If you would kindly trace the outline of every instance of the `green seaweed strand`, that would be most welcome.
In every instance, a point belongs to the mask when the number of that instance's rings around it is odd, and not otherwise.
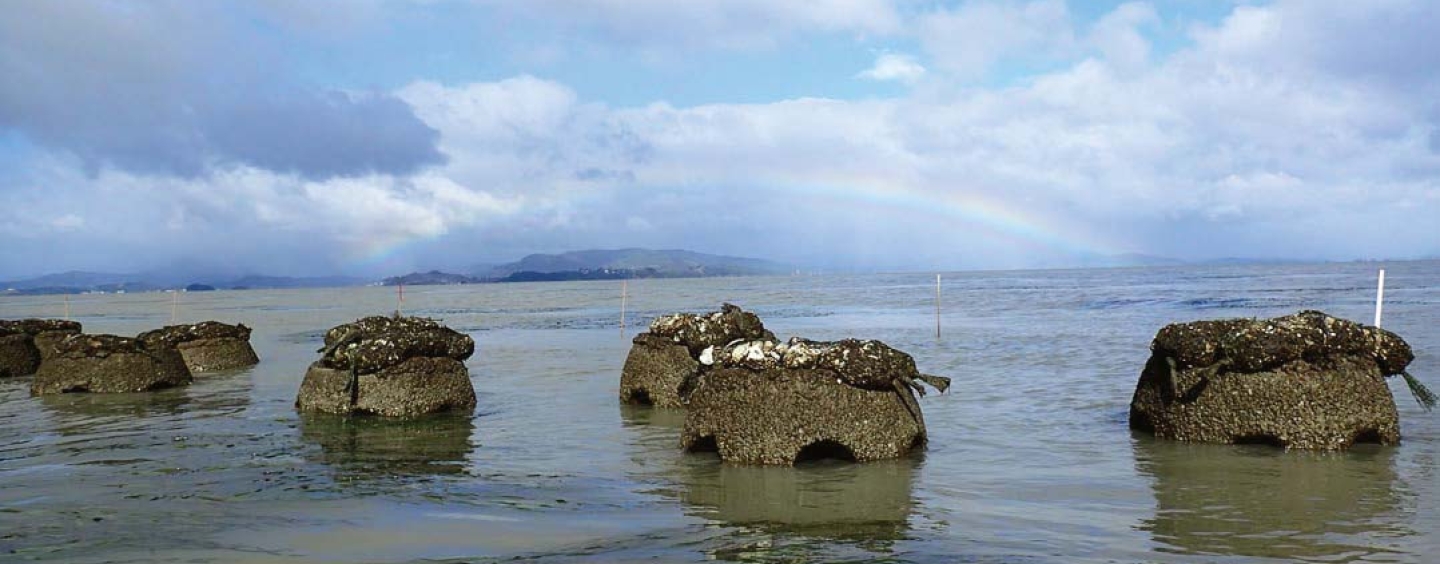
[[[1433,409],[1436,405],[1437,401],[1437,397],[1434,393],[1408,372],[1402,372],[1401,374],[1415,399],[1427,412]]]

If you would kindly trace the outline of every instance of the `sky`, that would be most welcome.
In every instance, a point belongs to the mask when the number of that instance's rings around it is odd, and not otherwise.
[[[382,275],[506,262],[530,253],[597,248],[675,248],[776,260],[815,268],[928,269],[1020,268],[1082,264],[1113,255],[1143,254],[1191,260],[1237,257],[1331,260],[1440,257],[1440,38],[1440,2],[1323,0],[1138,2],[850,0],[605,0],[93,1],[9,2],[0,17],[0,279],[71,270],[127,272],[184,268],[231,273]]]

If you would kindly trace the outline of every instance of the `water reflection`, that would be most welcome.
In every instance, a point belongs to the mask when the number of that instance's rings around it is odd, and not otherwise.
[[[80,393],[45,395],[36,397],[40,404],[54,416],[59,425],[58,431],[65,434],[87,432],[91,424],[116,418],[130,418],[175,415],[183,412],[191,398],[180,387],[152,392],[113,394]]]
[[[250,404],[248,379],[234,378],[148,392],[130,393],[77,393],[44,395],[33,398],[54,418],[57,432],[66,435],[103,431],[112,426],[116,430],[134,430],[137,417],[155,420],[150,424],[162,429],[181,429],[188,426],[191,420],[232,417],[244,411]]]
[[[320,447],[318,461],[333,468],[344,478],[382,477],[396,475],[410,476],[456,474],[463,473],[475,445],[471,439],[475,426],[471,415],[443,414],[411,419],[391,419],[376,417],[347,417],[323,414],[302,414],[300,422],[301,439]]]
[[[757,467],[722,464],[713,456],[687,455],[681,469],[679,499],[692,508],[693,514],[735,525],[758,526],[772,531],[833,540],[892,541],[904,538],[913,507],[912,482],[916,461],[908,459],[857,464],[835,461],[822,461],[793,467]]]
[[[664,430],[665,434],[674,434],[676,446],[679,444],[679,431],[683,429],[686,412],[682,409],[665,409],[633,404],[618,403],[622,420],[625,426],[639,429],[643,431],[646,427],[653,427],[657,431]]]
[[[1193,554],[1313,560],[1349,560],[1394,552],[1384,547],[1388,540],[1415,534],[1402,523],[1398,512],[1401,502],[1396,490],[1395,448],[1364,445],[1346,453],[1318,453],[1281,450],[1266,446],[1201,445],[1161,441],[1136,434],[1133,446],[1138,472],[1150,478],[1157,504],[1155,516],[1142,522],[1141,528],[1150,533],[1162,551]]]
[[[913,480],[922,460],[911,458],[859,464],[826,460],[789,467],[761,467],[724,464],[712,453],[681,453],[678,445],[684,412],[622,405],[621,416],[632,432],[632,459],[646,468],[643,480],[659,484],[652,492],[681,502],[688,514],[735,528],[735,533],[701,547],[712,559],[762,561],[774,556],[806,554],[826,558],[847,554],[866,560],[892,554],[895,542],[906,538],[916,503],[913,496]]]

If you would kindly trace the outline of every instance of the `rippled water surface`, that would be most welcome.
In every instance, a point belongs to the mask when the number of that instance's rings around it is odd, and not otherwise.
[[[1155,331],[1168,322],[1232,316],[1271,316],[1313,307],[1366,323],[1373,317],[1374,264],[959,273],[944,276],[943,337],[934,335],[934,277],[926,274],[631,281],[628,332],[619,329],[619,283],[591,282],[407,288],[406,312],[434,317],[475,337],[478,352],[468,363],[480,400],[474,416],[397,421],[299,415],[293,398],[325,328],[396,307],[391,288],[194,293],[181,295],[176,311],[183,322],[211,319],[249,324],[262,362],[254,368],[201,377],[187,388],[148,394],[29,397],[29,378],[0,379],[0,561],[130,562],[701,561],[1087,562],[1432,561],[1440,554],[1440,414],[1427,414],[1392,380],[1405,437],[1399,447],[1363,446],[1344,454],[1285,452],[1261,446],[1174,445],[1131,433],[1126,424],[1127,404]],[[724,466],[711,454],[682,454],[677,447],[683,413],[617,405],[617,378],[635,328],[664,312],[713,310],[723,300],[755,310],[778,336],[879,338],[914,355],[922,371],[953,376],[952,393],[921,399],[932,441],[923,457],[862,465],[823,461],[791,469]],[[1419,354],[1411,372],[1440,389],[1440,262],[1389,263],[1385,326],[1406,338]],[[169,323],[172,305],[165,293],[71,297],[71,312],[91,332],[130,334]],[[60,297],[0,297],[0,317],[61,316]]]

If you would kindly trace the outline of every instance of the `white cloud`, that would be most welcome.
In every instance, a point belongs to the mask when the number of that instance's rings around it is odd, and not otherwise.
[[[889,53],[881,53],[872,67],[857,74],[857,78],[879,81],[897,81],[913,85],[925,75],[925,68],[908,55]]]
[[[996,63],[1008,60],[1032,61],[1049,59],[1072,49],[1076,43],[1068,10],[1063,0],[1038,0],[1022,3],[1004,3],[982,0],[962,4],[954,8],[941,8],[920,17],[915,25],[916,33],[937,67],[963,80],[983,78]]]
[[[1149,65],[1151,44],[1138,28],[1157,25],[1161,22],[1154,8],[1149,3],[1131,2],[1122,5],[1100,19],[1091,29],[1088,40],[1112,66],[1125,72],[1136,72]]]
[[[63,232],[70,231],[75,231],[84,227],[85,221],[83,217],[73,214],[64,214],[50,221],[50,225],[54,230]]]

